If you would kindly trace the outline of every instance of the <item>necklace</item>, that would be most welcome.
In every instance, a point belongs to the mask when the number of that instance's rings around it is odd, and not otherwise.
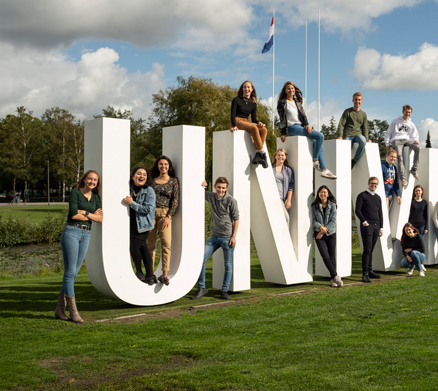
[[[140,190],[136,193],[134,190],[134,197],[137,197],[140,192]]]

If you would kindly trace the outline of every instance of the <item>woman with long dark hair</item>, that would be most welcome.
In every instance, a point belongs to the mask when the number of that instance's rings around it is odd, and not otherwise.
[[[420,185],[415,185],[413,192],[410,213],[408,221],[418,230],[423,239],[425,234],[427,233],[428,209],[428,205],[427,201],[422,198],[424,191],[423,187]]]
[[[76,323],[83,323],[84,321],[79,314],[76,306],[74,288],[75,280],[87,252],[89,244],[92,222],[102,223],[103,219],[103,212],[101,208],[101,201],[98,194],[100,183],[99,174],[93,170],[88,170],[81,178],[78,183],[76,188],[71,191],[69,197],[69,211],[66,225],[61,236],[61,244],[63,253],[64,265],[64,272],[62,288],[59,294],[55,315],[55,319],[67,320],[71,320]],[[69,319],[65,313],[66,304],[70,314],[70,319]]]
[[[256,153],[252,160],[252,164],[262,164],[263,168],[268,168],[269,164],[268,163],[266,154],[263,150],[263,146],[265,142],[267,134],[267,130],[264,124],[257,119],[257,96],[256,91],[251,81],[247,80],[239,88],[237,96],[233,99],[231,107],[231,124],[230,131],[233,132],[241,129],[249,132],[251,135],[256,148]],[[251,114],[251,123],[248,118]]]
[[[314,201],[312,204],[313,219],[314,235],[315,241],[324,263],[330,274],[330,282],[332,287],[342,287],[343,283],[336,270],[336,224],[337,210],[336,199],[327,186],[323,185],[318,190]]]
[[[123,201],[130,206],[130,251],[136,270],[136,276],[142,281],[150,285],[158,282],[154,274],[152,257],[146,243],[150,230],[154,227],[153,222],[155,214],[156,200],[155,191],[147,184],[148,174],[147,169],[143,167],[136,167],[132,172],[130,180],[130,195],[125,197]],[[142,273],[141,263],[142,259],[145,267],[146,276]]]
[[[304,136],[310,138],[313,142],[313,166],[315,170],[322,171],[321,177],[328,179],[338,179],[326,166],[324,158],[323,147],[324,135],[316,130],[312,129],[309,124],[308,120],[302,105],[303,101],[301,90],[293,83],[289,81],[284,84],[280,93],[278,101],[277,108],[280,120],[281,141],[284,142],[287,135],[292,136]]]
[[[289,222],[289,216],[288,211],[291,207],[291,201],[293,193],[294,187],[294,173],[293,169],[289,165],[287,159],[287,153],[283,148],[279,148],[274,155],[272,165],[275,180],[276,180],[277,187],[287,222]]]
[[[157,232],[158,230],[161,246],[162,274],[157,280],[165,285],[169,285],[168,273],[170,269],[171,243],[172,238],[171,223],[179,203],[179,184],[175,174],[171,160],[166,156],[159,156],[155,162],[151,170],[151,174],[150,185],[155,192],[156,196],[156,207],[154,221],[154,227],[150,232],[147,242],[148,247],[154,261],[155,261]]]
[[[403,233],[401,239],[401,244],[404,257],[401,262],[401,267],[408,267],[408,276],[412,276],[415,265],[419,270],[419,276],[424,278],[425,274],[425,269],[423,264],[426,259],[424,242],[422,237],[418,229],[408,222],[403,228]]]

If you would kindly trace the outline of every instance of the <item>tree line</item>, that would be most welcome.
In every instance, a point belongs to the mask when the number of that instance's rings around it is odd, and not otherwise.
[[[67,192],[78,180],[83,171],[84,153],[84,122],[79,120],[66,109],[55,107],[46,110],[40,118],[33,116],[33,112],[22,106],[15,112],[0,120],[0,193],[21,190],[26,198],[36,195],[47,195],[47,177],[49,164],[51,194],[56,194],[59,200],[65,201]],[[236,96],[237,90],[227,85],[220,85],[207,78],[191,76],[187,78],[178,77],[175,85],[152,95],[152,114],[146,119],[133,117],[133,113],[128,110],[117,110],[111,105],[92,117],[97,118],[107,117],[112,118],[129,119],[131,123],[131,167],[142,165],[150,169],[156,158],[162,154],[162,129],[166,127],[187,124],[206,127],[206,178],[210,183],[212,172],[212,146],[213,132],[230,128],[230,108],[232,99]],[[268,132],[266,142],[271,157],[276,149],[276,139],[279,135],[278,119],[273,129],[270,122],[271,108],[259,101],[257,115],[259,120],[266,124]],[[370,139],[379,144],[382,159],[386,153],[383,137],[388,127],[387,121],[374,120],[369,121]],[[323,125],[321,130],[327,140],[336,138],[337,126],[333,116],[328,125]]]

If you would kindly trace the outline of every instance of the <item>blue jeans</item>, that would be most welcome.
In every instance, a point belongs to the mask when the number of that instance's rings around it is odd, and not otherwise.
[[[426,259],[426,255],[418,251],[414,250],[412,252],[411,250],[411,255],[412,263],[410,263],[406,257],[402,259],[401,264],[402,267],[406,267],[410,269],[412,269],[413,266],[417,266],[419,271],[423,270],[422,269],[422,265]]]
[[[64,265],[64,270],[63,283],[61,291],[65,295],[69,297],[74,296],[74,282],[84,259],[89,245],[90,237],[90,230],[82,230],[74,226],[66,225],[64,228],[61,239],[61,244],[63,253]]]
[[[228,237],[220,237],[212,235],[205,243],[204,258],[203,265],[200,276],[198,282],[198,289],[205,289],[205,266],[206,262],[215,251],[221,247],[223,250],[225,271],[224,276],[223,282],[222,291],[227,292],[231,281],[233,268],[233,258],[234,248],[229,246],[230,238]]]
[[[295,124],[287,128],[289,136],[304,136],[312,139],[313,143],[313,158],[319,161],[320,166],[321,170],[325,170],[327,168],[325,162],[323,151],[323,147],[324,135],[314,129],[310,134],[302,124]]]
[[[419,232],[423,239],[424,241],[424,234],[425,236],[424,232],[425,228],[424,226],[420,227],[414,227],[417,228]]]
[[[354,157],[353,160],[357,162],[363,153],[367,142],[364,136],[362,135],[355,135],[357,136],[353,136],[345,137],[346,140],[351,140],[351,145],[353,148],[353,144],[355,143],[359,144],[357,149]]]

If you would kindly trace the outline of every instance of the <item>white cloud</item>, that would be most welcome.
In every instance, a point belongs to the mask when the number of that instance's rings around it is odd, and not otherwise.
[[[56,51],[43,52],[38,50],[30,49],[23,50],[15,48],[11,44],[0,43],[0,83],[2,90],[0,97],[0,117],[14,113],[17,106],[24,106],[39,116],[47,109],[57,106],[68,110],[82,119],[91,118],[95,114],[100,114],[102,109],[110,105],[116,108],[131,110],[135,117],[146,118],[151,113],[150,106],[152,99],[152,94],[165,87],[164,66],[158,63],[152,64],[152,69],[146,73],[137,72],[133,74],[128,74],[127,70],[117,64],[119,57],[118,53],[109,48],[101,48],[94,52],[83,54],[79,62],[75,62]]]
[[[140,47],[173,47],[185,50],[198,50],[202,52],[221,51],[233,45],[244,47],[251,38],[245,28],[250,23],[252,16],[252,9],[243,2],[236,2],[232,0],[165,0],[113,0],[109,2],[102,0],[40,0],[36,1],[18,0],[0,0],[0,35],[3,41],[10,42],[17,46],[23,45],[42,48],[67,47],[77,40],[114,40],[128,42]]]
[[[425,147],[425,143],[427,136],[427,132],[430,131],[431,144],[433,148],[438,148],[438,122],[431,118],[425,118],[427,119],[421,121],[417,128],[419,132],[420,136],[420,145],[423,149]]]
[[[353,74],[362,87],[375,90],[393,90],[406,89],[433,90],[438,89],[438,46],[428,43],[424,43],[416,54],[410,55],[401,54],[396,56],[388,54],[382,54],[373,49],[359,48],[355,58],[355,63]]]
[[[321,24],[324,29],[332,32],[339,31],[345,34],[354,30],[365,31],[371,31],[377,28],[373,23],[374,19],[391,12],[398,8],[411,7],[428,0],[368,0],[364,2],[359,2],[356,0],[309,0],[305,1],[299,0],[274,0],[267,2],[264,0],[257,0],[258,4],[264,6],[267,11],[270,9],[275,8],[277,15],[281,15],[292,27],[303,26],[306,21],[311,22],[318,22],[318,10],[320,10],[321,18]]]

